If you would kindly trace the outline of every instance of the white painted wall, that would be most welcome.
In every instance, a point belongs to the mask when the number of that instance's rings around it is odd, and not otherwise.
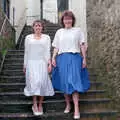
[[[86,41],[87,41],[87,31],[86,16],[86,0],[69,0],[69,10],[73,11],[74,15],[75,13],[76,21],[76,26],[79,26],[82,30],[84,32]]]
[[[28,25],[32,25],[33,21],[37,19],[41,19],[40,16],[41,11],[40,8],[40,0],[26,0],[26,1],[27,15],[26,13],[27,17],[27,23]]]
[[[14,18],[16,33],[16,43],[22,30],[24,25],[25,25],[26,19],[26,2],[25,1],[27,0],[10,0],[10,21],[12,25],[13,23],[13,6],[15,9],[15,20]]]
[[[44,0],[43,3],[43,18],[48,20],[54,23],[57,23],[58,21],[57,8],[57,0]]]

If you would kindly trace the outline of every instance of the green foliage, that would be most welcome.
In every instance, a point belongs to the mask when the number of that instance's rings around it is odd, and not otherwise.
[[[0,48],[4,51],[6,49],[14,48],[15,45],[14,40],[12,37],[8,39],[8,38],[0,36]]]
[[[6,37],[0,36],[0,46],[1,52],[1,56],[4,57],[8,49],[14,48],[15,46],[14,40],[11,36],[9,39],[5,36]]]

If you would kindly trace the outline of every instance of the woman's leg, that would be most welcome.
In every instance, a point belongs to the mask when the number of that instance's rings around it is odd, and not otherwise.
[[[42,104],[44,99],[44,97],[43,96],[39,96],[39,104],[38,108],[39,112],[43,112]]]
[[[66,105],[66,107],[64,113],[69,113],[71,108],[70,99],[70,95],[66,94],[64,94]]]
[[[37,101],[37,96],[33,96],[33,107],[35,112],[38,112]]]
[[[79,94],[80,93],[77,92],[73,93],[72,98],[73,96],[74,109],[74,116],[75,116],[79,117],[80,113],[79,112]]]

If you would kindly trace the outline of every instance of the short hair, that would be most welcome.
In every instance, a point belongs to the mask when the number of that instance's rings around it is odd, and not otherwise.
[[[71,17],[72,19],[72,28],[75,24],[76,20],[75,16],[72,11],[67,10],[65,11],[64,11],[61,17],[61,24],[64,28],[65,26],[63,21],[64,17]]]
[[[44,29],[45,25],[43,24],[45,24],[44,21],[40,20],[35,20],[32,25],[33,28],[36,23],[40,23],[42,26],[42,31],[44,31]]]

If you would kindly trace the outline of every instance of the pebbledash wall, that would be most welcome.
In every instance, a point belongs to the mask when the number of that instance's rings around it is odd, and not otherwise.
[[[114,106],[120,110],[120,65],[120,6],[120,0],[87,0],[87,20],[88,40],[88,45],[89,43],[88,51],[88,55],[90,58],[90,62],[89,67],[95,68],[95,71],[97,71],[98,77],[97,81],[98,80],[103,81],[107,87],[108,89],[108,94],[112,99],[113,97],[113,102]]]

